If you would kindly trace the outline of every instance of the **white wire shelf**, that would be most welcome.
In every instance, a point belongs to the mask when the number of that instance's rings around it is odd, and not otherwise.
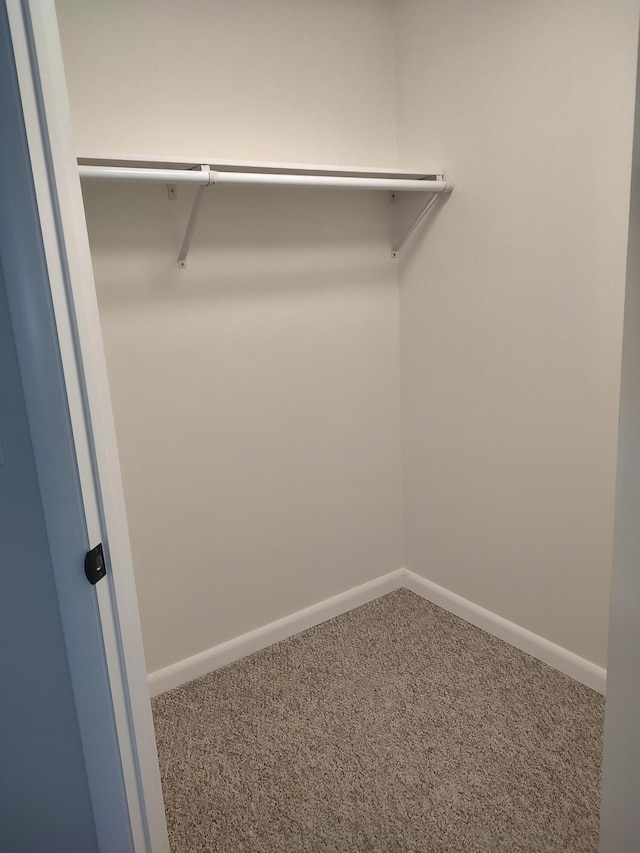
[[[82,179],[154,182],[170,184],[189,183],[197,185],[198,189],[178,259],[178,267],[184,268],[198,218],[204,190],[209,187],[219,185],[286,187],[387,191],[396,199],[396,193],[427,194],[427,200],[412,212],[409,223],[401,226],[392,242],[392,255],[396,257],[400,248],[433,206],[440,194],[451,193],[454,183],[437,172],[412,172],[404,170],[248,161],[199,159],[143,159],[107,156],[92,157],[82,156],[78,158],[79,175]]]

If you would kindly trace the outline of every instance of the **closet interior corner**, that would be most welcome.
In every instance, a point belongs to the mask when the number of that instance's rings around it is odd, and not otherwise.
[[[630,184],[638,14],[628,2],[524,4],[403,0],[251,0],[169,3],[56,0],[117,436],[150,689],[160,708],[169,708],[160,695],[363,605],[391,613],[375,600],[404,587],[441,608],[467,621],[600,693],[605,685],[628,212],[619,197]],[[606,164],[607,180],[590,180],[594,163]],[[380,688],[380,718],[393,699]],[[486,669],[499,691],[500,670]]]

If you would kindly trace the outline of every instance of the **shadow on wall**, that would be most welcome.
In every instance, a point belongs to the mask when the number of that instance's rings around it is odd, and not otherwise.
[[[177,201],[170,201],[163,186],[87,185],[83,189],[98,293],[102,305],[142,303],[237,295],[258,296],[282,291],[364,287],[397,282],[397,261],[391,257],[391,242],[389,196],[384,193],[361,193],[344,191],[272,190],[256,191],[244,188],[214,188],[204,202],[184,271],[177,268],[177,258],[195,194],[192,188],[179,188]]]

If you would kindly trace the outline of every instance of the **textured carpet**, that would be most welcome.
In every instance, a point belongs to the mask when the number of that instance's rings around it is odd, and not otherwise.
[[[172,852],[223,851],[227,853],[428,853],[432,851],[524,851],[597,851],[603,699],[594,692],[407,591],[402,589],[155,699],[153,706]]]

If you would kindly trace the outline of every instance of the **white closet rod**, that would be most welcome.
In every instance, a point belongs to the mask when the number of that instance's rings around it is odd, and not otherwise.
[[[82,165],[78,169],[81,177],[90,179],[113,180],[154,181],[164,183],[192,183],[202,186],[214,184],[306,187],[358,189],[439,193],[450,193],[453,189],[453,182],[446,180],[431,180],[399,179],[322,175],[302,175],[203,170],[129,168]]]

